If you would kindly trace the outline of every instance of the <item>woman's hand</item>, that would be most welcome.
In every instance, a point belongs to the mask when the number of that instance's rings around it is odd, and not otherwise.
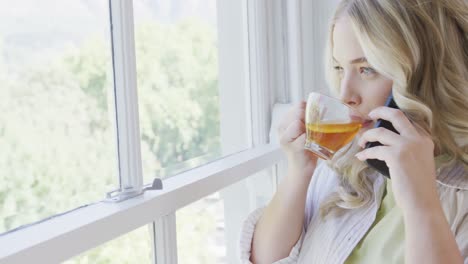
[[[283,178],[277,190],[255,226],[252,244],[251,259],[251,263],[272,263],[287,257],[299,239],[303,230],[305,215],[305,209],[308,189],[315,167],[317,159],[313,154],[308,151],[304,150],[304,146],[306,137],[305,122],[305,113],[306,103],[302,102],[290,108],[287,113],[282,119],[278,128],[278,134],[281,146],[288,158],[288,172],[287,176]]]
[[[363,161],[367,159],[376,159],[385,161],[389,169],[394,194],[397,205],[405,212],[410,212],[413,210],[427,210],[440,207],[440,204],[436,187],[436,178],[434,155],[434,144],[430,136],[415,127],[408,119],[401,110],[385,107],[378,107],[369,113],[369,117],[374,120],[383,119],[391,122],[400,135],[384,128],[374,128],[365,132],[359,140],[359,146],[364,147],[367,142],[379,141],[384,146],[378,146],[363,150],[355,155],[359,160]]]
[[[288,159],[288,168],[296,172],[300,172],[311,177],[316,166],[317,161],[317,157],[309,151],[305,150],[304,147],[306,139],[305,112],[306,106],[306,102],[303,101],[293,106],[282,119],[278,128],[278,134],[281,147],[285,152]]]

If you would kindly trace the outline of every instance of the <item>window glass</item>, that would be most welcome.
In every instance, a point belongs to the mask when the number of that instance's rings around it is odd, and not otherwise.
[[[152,247],[153,249],[152,229],[148,226],[143,226],[131,232],[84,253],[65,262],[64,264],[102,264],[125,263],[152,264],[154,257]]]
[[[178,263],[184,263],[203,264],[228,263],[225,258],[226,254],[226,246],[224,230],[224,204],[218,192],[185,207],[177,211],[176,215],[177,237],[177,241]]]
[[[149,182],[153,177],[166,177],[208,162],[221,156],[218,78],[217,17],[216,0],[134,0],[135,36],[137,63],[137,73],[142,157],[145,182]]]
[[[117,159],[113,109],[113,84],[108,0],[95,0],[91,1],[27,0],[10,1],[0,0],[0,84],[0,151],[0,233],[37,220],[104,198],[106,192],[119,186],[116,164]]]

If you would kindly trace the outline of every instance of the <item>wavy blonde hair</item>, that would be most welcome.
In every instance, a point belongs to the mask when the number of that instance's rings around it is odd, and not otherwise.
[[[437,154],[447,154],[451,157],[445,166],[460,162],[468,167],[468,4],[461,0],[344,0],[339,3],[330,26],[326,56],[326,70],[328,83],[334,93],[338,96],[340,87],[340,78],[334,69],[332,56],[333,44],[332,37],[335,23],[340,17],[348,16],[367,60],[379,73],[393,81],[392,89],[395,101],[412,123],[422,129],[433,137]],[[338,190],[330,195],[321,205],[321,215],[325,216],[332,211],[341,213],[349,209],[359,208],[372,200],[374,196],[373,180],[370,176],[372,170],[353,156],[359,149],[355,140],[344,150],[336,154],[333,160],[329,162],[330,167],[338,173],[340,182]]]

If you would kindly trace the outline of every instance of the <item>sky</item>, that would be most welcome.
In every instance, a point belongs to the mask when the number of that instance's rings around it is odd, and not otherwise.
[[[105,39],[110,46],[110,25],[108,0],[14,0],[0,0],[0,41],[1,61],[6,64],[20,64],[26,61],[35,60],[37,56],[51,56],[62,53],[65,48],[72,46],[78,46],[91,36]],[[136,23],[145,20],[154,20],[165,23],[172,23],[181,18],[192,16],[199,17],[216,27],[216,0],[134,0],[134,16]]]

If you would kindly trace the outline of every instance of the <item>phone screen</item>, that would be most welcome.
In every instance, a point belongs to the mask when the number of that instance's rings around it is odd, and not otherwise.
[[[388,167],[385,162],[380,160],[374,159],[367,159],[366,162],[367,164],[375,169],[383,175],[389,178],[390,178],[389,168]],[[399,134],[390,122],[385,120],[380,119],[376,122],[375,127],[383,127],[392,131],[398,134]],[[399,109],[397,105],[393,99],[393,95],[391,93],[390,95],[387,99],[385,106],[397,109]],[[366,149],[369,148],[377,146],[381,146],[383,145],[379,142],[368,142],[365,147]]]

